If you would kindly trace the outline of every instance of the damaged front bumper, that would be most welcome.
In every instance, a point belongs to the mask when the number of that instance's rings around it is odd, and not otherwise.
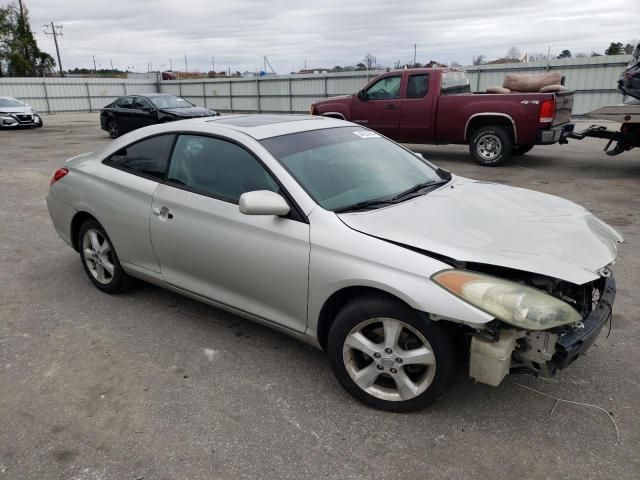
[[[478,382],[498,386],[510,371],[524,371],[544,376],[553,376],[557,370],[567,367],[589,348],[594,342],[605,324],[610,320],[616,293],[616,284],[613,275],[605,278],[597,303],[591,312],[584,319],[581,324],[567,331],[556,329],[548,331],[526,331],[509,328],[501,330],[497,339],[476,335],[471,339],[470,376]]]

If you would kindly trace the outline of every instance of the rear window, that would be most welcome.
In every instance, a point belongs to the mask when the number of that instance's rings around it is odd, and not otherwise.
[[[138,142],[119,150],[103,161],[104,164],[146,177],[151,177],[154,179],[163,179],[167,167],[169,154],[174,138],[173,134],[155,136]]]
[[[447,71],[442,74],[441,90],[442,94],[465,93],[470,92],[470,84],[466,72],[462,71]]]

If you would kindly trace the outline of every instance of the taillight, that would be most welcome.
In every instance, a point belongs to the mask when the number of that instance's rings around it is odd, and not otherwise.
[[[555,108],[555,99],[549,99],[551,100],[546,100],[542,102],[540,106],[539,117],[539,122],[552,122],[554,118]]]
[[[52,185],[61,179],[69,173],[69,170],[65,168],[59,168],[53,175],[53,176],[50,181],[50,185]]]

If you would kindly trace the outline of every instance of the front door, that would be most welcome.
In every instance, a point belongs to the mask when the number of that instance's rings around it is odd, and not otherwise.
[[[140,128],[157,123],[157,111],[153,105],[144,97],[135,97],[134,104],[133,123],[134,121],[135,127],[133,128]]]
[[[363,98],[355,97],[353,101],[352,112],[352,121],[377,131],[395,140],[398,134],[400,115],[400,96],[402,75],[393,75],[391,76],[386,76],[376,81],[364,90],[364,94]]]
[[[263,190],[280,191],[279,186],[258,160],[243,147],[224,139],[195,135],[181,135],[176,142],[167,177],[167,184],[158,186],[153,196],[150,228],[153,246],[160,264],[162,277],[169,284],[300,332],[306,329],[309,252],[309,225],[299,220],[274,216],[251,216],[240,213],[237,202],[241,194],[248,191]]]

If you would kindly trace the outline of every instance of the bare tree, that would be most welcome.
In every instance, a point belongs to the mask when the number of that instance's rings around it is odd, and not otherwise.
[[[367,53],[364,57],[362,61],[366,67],[367,70],[371,70],[375,68],[377,64],[377,60],[376,57],[369,53]]]
[[[486,63],[486,55],[482,54],[480,54],[480,55],[472,57],[472,64],[475,65],[482,65]]]
[[[522,56],[521,50],[517,47],[513,45],[507,52],[506,58],[515,59],[520,59]]]
[[[461,66],[456,60],[453,60],[450,62],[450,66],[453,67],[458,68],[456,67],[461,67]]]
[[[535,53],[528,53],[528,60],[531,62],[538,61],[542,61],[547,59],[547,54],[542,53],[538,52],[533,52]]]

